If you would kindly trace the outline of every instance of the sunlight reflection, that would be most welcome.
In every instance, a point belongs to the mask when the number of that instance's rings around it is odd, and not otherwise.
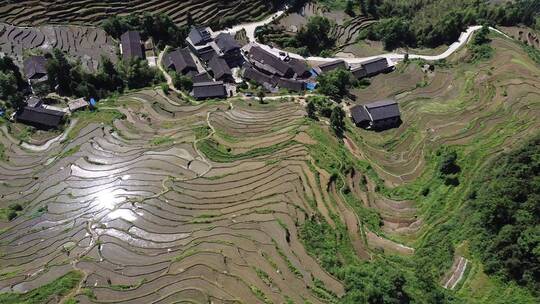
[[[116,205],[124,201],[126,197],[117,197],[114,192],[108,189],[105,189],[95,194],[95,199],[94,199],[96,206],[99,206],[101,210],[102,209],[107,209],[111,210],[115,208]]]
[[[135,221],[137,217],[133,211],[126,209],[117,209],[108,214],[108,218],[112,220],[120,218],[125,220],[131,222]]]

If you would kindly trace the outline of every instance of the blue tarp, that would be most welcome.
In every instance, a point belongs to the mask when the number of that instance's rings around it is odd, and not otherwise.
[[[312,91],[316,88],[317,84],[318,83],[309,82],[305,84],[307,85],[306,86],[307,90]]]
[[[96,105],[96,102],[94,98],[90,98],[89,104],[93,107]]]
[[[3,117],[5,113],[4,110],[0,110],[0,117]]]

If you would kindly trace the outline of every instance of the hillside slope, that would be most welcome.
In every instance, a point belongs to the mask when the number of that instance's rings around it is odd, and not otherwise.
[[[0,21],[16,25],[38,25],[51,23],[72,24],[96,24],[110,16],[116,14],[143,13],[143,12],[164,13],[168,15],[178,24],[185,22],[189,11],[196,22],[207,23],[216,23],[225,18],[230,18],[239,22],[256,19],[271,10],[272,6],[268,1],[256,0],[233,0],[229,1],[207,0],[190,0],[186,1],[164,0],[130,0],[126,1],[112,0],[103,0],[99,1],[81,0],[77,1],[69,0],[48,0],[42,1],[32,0],[12,1],[2,0],[0,4]]]

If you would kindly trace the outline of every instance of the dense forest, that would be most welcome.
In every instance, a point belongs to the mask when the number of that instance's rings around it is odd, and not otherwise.
[[[522,24],[531,27],[540,28],[540,1],[534,0],[524,0],[510,1],[503,4],[493,4],[493,2],[482,0],[457,0],[453,1],[439,0],[373,0],[360,2],[369,7],[365,11],[374,18],[380,19],[379,23],[369,29],[367,34],[371,39],[382,40],[388,50],[401,46],[417,46],[434,47],[444,44],[449,44],[457,40],[461,32],[465,30],[468,26],[477,24],[502,25],[508,26]]]
[[[475,238],[473,243],[475,250],[482,259],[487,273],[501,276],[525,286],[538,295],[540,291],[540,137],[539,135],[519,149],[509,154],[502,156],[489,167],[475,184],[474,191],[470,194],[472,202],[470,206],[472,217],[472,223]]]

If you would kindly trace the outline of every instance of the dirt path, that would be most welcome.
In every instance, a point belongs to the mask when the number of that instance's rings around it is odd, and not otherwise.
[[[451,268],[451,273],[447,280],[444,282],[443,286],[444,288],[453,290],[461,280],[463,277],[469,261],[465,258],[461,256],[457,256]]]

